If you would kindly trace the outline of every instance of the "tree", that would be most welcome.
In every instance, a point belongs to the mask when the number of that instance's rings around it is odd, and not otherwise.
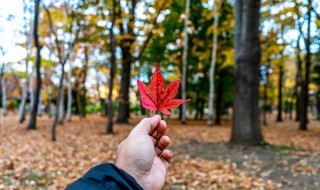
[[[184,40],[183,59],[182,72],[181,91],[181,95],[182,99],[186,99],[187,78],[188,62],[187,64],[188,50],[188,24],[189,20],[190,4],[190,0],[186,0],[185,16],[184,29]],[[182,106],[181,113],[182,111],[181,120],[182,124],[186,123],[186,104],[185,102]]]
[[[38,108],[39,99],[41,86],[41,75],[40,71],[41,63],[41,54],[40,52],[42,47],[39,42],[38,30],[39,16],[39,12],[40,0],[36,0],[35,4],[35,8],[33,32],[33,38],[36,49],[36,60],[35,64],[36,74],[36,89],[34,93],[34,102],[32,105],[31,114],[30,118],[29,123],[27,126],[28,131],[29,130],[33,130],[36,129],[36,124]]]
[[[113,133],[113,105],[112,96],[114,79],[116,63],[116,39],[114,34],[114,30],[116,15],[116,8],[118,4],[116,0],[113,0],[112,3],[111,23],[110,32],[110,49],[111,53],[110,68],[110,75],[108,87],[109,87],[108,100],[107,109],[107,126],[106,133],[109,134]]]
[[[214,82],[215,82],[214,78],[214,74],[216,62],[217,45],[218,29],[218,17],[219,19],[218,5],[217,0],[215,0],[214,10],[214,29],[213,34],[214,32],[213,38],[212,57],[210,69],[210,74],[209,78],[210,82],[209,95],[209,109],[207,125],[211,126],[213,125],[214,99],[214,87],[215,89]],[[218,88],[221,89],[221,88],[222,87]]]
[[[27,102],[29,87],[29,75],[28,77],[29,69],[29,61],[31,54],[32,44],[31,39],[32,41],[31,27],[29,27],[30,23],[31,22],[27,19],[28,7],[27,3],[24,0],[24,9],[23,7],[24,13],[24,34],[26,38],[26,44],[25,42],[26,52],[26,64],[25,62],[27,76],[26,77],[24,82],[23,83],[23,91],[21,101],[19,108],[19,122],[22,123],[25,119],[25,115],[26,109],[25,109]]]
[[[307,35],[305,39],[306,52],[305,59],[305,70],[304,79],[302,83],[301,100],[300,124],[299,127],[300,130],[307,130],[308,115],[308,111],[309,95],[308,97],[309,89],[310,77],[311,57],[311,53],[310,49],[311,43],[311,17],[312,5],[312,1],[308,0],[307,23]]]
[[[231,142],[239,144],[249,144],[253,145],[260,144],[264,141],[261,132],[259,120],[259,109],[258,105],[259,101],[259,69],[261,53],[259,38],[260,2],[259,0],[240,0],[235,3],[235,38],[234,44],[235,48],[235,84],[234,95],[233,116],[232,133]]]
[[[138,46],[139,44],[135,33],[135,29],[142,30],[135,25],[136,19],[136,11],[138,0],[132,0],[127,3],[128,7],[122,7],[122,3],[120,4],[119,9],[119,17],[117,18],[119,21],[119,27],[121,40],[119,45],[121,49],[122,58],[121,71],[121,82],[119,97],[119,109],[117,117],[117,123],[128,123],[129,113],[130,112],[129,105],[129,93],[130,81],[131,67],[133,63],[139,60],[152,38],[154,30],[157,26],[157,20],[160,14],[164,8],[170,4],[170,1],[159,0],[154,2],[154,8],[156,8],[156,14],[149,15],[150,13],[147,8],[146,14],[149,18],[151,24],[142,24],[147,26],[143,29],[145,29],[145,39],[139,47],[139,49],[135,57],[132,52],[135,45]],[[143,18],[139,21],[142,22]]]
[[[58,95],[56,103],[56,111],[54,120],[52,126],[51,134],[51,138],[54,142],[56,139],[56,126],[59,120],[59,113],[61,113],[61,109],[63,106],[63,85],[65,70],[65,65],[70,56],[71,52],[73,52],[76,41],[79,31],[79,29],[75,30],[74,29],[76,13],[74,9],[70,10],[68,8],[68,4],[65,3],[64,5],[66,8],[66,21],[70,13],[71,11],[71,22],[65,21],[64,27],[66,27],[70,36],[68,40],[65,39],[66,32],[64,30],[63,37],[64,37],[60,42],[58,36],[57,31],[54,26],[50,11],[48,7],[44,7],[47,17],[50,29],[51,36],[52,35],[53,35],[55,47],[57,50],[58,58],[61,68],[58,87]],[[67,46],[68,48],[65,47]]]

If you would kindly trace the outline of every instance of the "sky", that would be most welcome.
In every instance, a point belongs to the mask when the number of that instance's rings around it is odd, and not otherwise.
[[[0,60],[6,62],[4,63],[11,62],[16,62],[20,60],[25,58],[25,52],[24,48],[16,45],[16,43],[23,42],[24,39],[22,35],[17,32],[18,30],[23,31],[23,0],[0,0],[0,4],[3,6],[0,6],[0,44],[6,52],[6,56],[3,58],[1,53],[0,56]],[[7,20],[11,15],[15,15],[12,21]]]

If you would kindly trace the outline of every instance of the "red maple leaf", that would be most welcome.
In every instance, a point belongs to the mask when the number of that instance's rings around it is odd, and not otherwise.
[[[166,115],[170,115],[171,114],[169,110],[167,109],[172,109],[176,108],[181,105],[181,104],[190,100],[190,99],[185,100],[181,99],[173,99],[176,95],[178,91],[180,83],[180,80],[171,83],[165,87],[164,84],[164,80],[159,69],[158,64],[156,64],[156,67],[154,72],[150,83],[150,87],[138,80],[138,88],[140,93],[141,103],[144,108],[149,109],[152,113],[153,114],[157,109],[161,112]]]

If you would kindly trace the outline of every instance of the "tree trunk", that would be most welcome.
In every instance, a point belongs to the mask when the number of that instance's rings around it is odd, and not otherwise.
[[[308,11],[307,16],[308,14],[307,31],[307,38],[305,41],[306,46],[306,50],[305,63],[306,61],[305,70],[305,77],[302,85],[301,100],[301,109],[300,124],[299,129],[302,130],[307,130],[308,114],[308,110],[309,96],[308,96],[310,76],[311,56],[310,48],[311,42],[311,11],[312,1],[310,0],[308,0]]]
[[[121,71],[121,82],[119,98],[119,109],[117,118],[116,122],[118,123],[122,123],[127,124],[130,113],[129,96],[130,79],[132,58],[131,49],[131,48],[134,41],[134,33],[133,29],[135,20],[135,12],[137,1],[138,0],[131,0],[130,18],[128,19],[127,28],[127,32],[126,34],[123,26],[121,22],[120,25],[120,31],[121,35],[126,35],[131,37],[121,40],[120,45],[122,52],[122,57],[123,61]],[[121,8],[119,8],[119,10],[117,14],[120,19],[121,17]],[[120,2],[117,2],[118,6],[120,7]],[[138,57],[140,56],[142,52],[141,51]]]
[[[44,89],[42,89],[41,91],[40,89],[40,94],[38,106],[38,111],[37,115],[40,116],[42,116],[42,109],[41,111],[42,104],[44,93]]]
[[[277,122],[282,122],[282,93],[283,77],[284,72],[283,70],[283,66],[280,66],[279,68],[279,72],[278,87],[278,107]]]
[[[24,16],[24,24],[26,41],[26,63],[25,61],[26,67],[26,74],[29,75],[29,61],[31,53],[32,46],[31,37],[32,39],[31,32],[28,27],[28,26],[30,23],[27,18],[26,15],[31,12],[26,12],[28,11],[28,7],[27,2],[23,2],[24,6],[23,10]],[[29,76],[26,76],[25,80],[23,83],[23,89],[21,102],[19,108],[19,122],[21,123],[25,121],[26,107],[28,97],[29,85],[28,86],[29,80]]]
[[[320,90],[319,88],[317,95],[316,99],[317,97],[317,119],[320,120]]]
[[[68,80],[68,97],[67,102],[68,100],[67,105],[67,112],[66,116],[67,122],[71,122],[71,116],[72,100],[72,85],[71,81],[72,77],[72,62],[70,59],[69,64]]]
[[[130,83],[131,63],[131,58],[130,47],[132,46],[125,47],[121,46],[122,52],[123,62],[121,72],[121,84],[119,98],[119,109],[117,117],[117,123],[124,123],[124,124],[128,123],[129,111],[130,113],[129,104],[129,91]]]
[[[2,96],[2,110],[3,108],[2,114],[3,116],[7,116],[7,110],[6,103],[7,99],[6,88],[6,82],[3,76],[1,79]]]
[[[196,92],[196,98],[195,111],[196,111],[194,119],[197,120],[198,120],[199,115],[200,111],[200,107],[199,109],[200,105],[199,106],[200,103],[199,90]]]
[[[269,80],[267,76],[267,80],[265,85],[264,83],[263,98],[263,125],[266,126],[267,124],[267,115],[268,99],[267,93],[268,85],[268,80]],[[267,72],[268,74],[268,71]]]
[[[263,143],[263,138],[261,132],[259,120],[259,73],[261,54],[259,38],[260,0],[237,0],[235,4],[235,16],[236,20],[235,31],[235,60],[236,64],[235,69],[235,86],[234,93],[233,116],[232,133],[231,142],[238,144],[248,144],[255,145]]]
[[[51,139],[52,141],[56,141],[56,126],[59,120],[59,114],[60,106],[63,106],[63,104],[61,104],[63,96],[63,88],[64,72],[64,63],[62,63],[61,68],[61,76],[59,80],[58,93],[58,95],[56,103],[56,109],[55,116],[52,127],[51,134]]]
[[[218,82],[217,91],[216,112],[215,124],[218,125],[222,124],[221,123],[222,105],[223,89],[223,77],[224,73],[222,72],[221,71],[220,76]]]
[[[217,49],[218,23],[218,5],[217,0],[215,0],[214,7],[214,26],[213,33],[214,33],[213,37],[212,56],[210,70],[209,81],[210,79],[209,96],[209,109],[207,125],[212,126],[213,124],[214,106],[214,92],[215,88],[214,84],[215,80],[214,79],[215,73],[216,57]]]
[[[84,56],[85,56],[82,76],[82,83],[80,91],[80,98],[81,110],[80,117],[86,117],[86,95],[87,91],[85,85],[87,77],[88,67],[89,60],[88,51],[88,47],[85,46],[84,49]]]
[[[100,114],[102,117],[105,116],[105,102],[103,98],[101,97],[100,86],[100,81],[99,72],[97,68],[96,80],[97,84],[96,82],[98,97],[101,109]]]
[[[289,103],[289,120],[292,120],[293,118],[293,105],[294,93],[291,93],[291,97]]]
[[[27,101],[28,93],[28,80],[25,80],[23,83],[23,92],[20,105],[19,108],[19,122],[22,123],[25,119],[25,109]]]
[[[52,116],[52,110],[51,106],[52,98],[52,83],[50,80],[48,88],[48,99],[47,101],[48,113],[50,119]]]
[[[57,110],[56,110],[58,113],[58,124],[62,125],[63,124],[64,114],[64,89],[62,85],[61,92],[61,98],[57,100],[60,100],[58,101],[57,102]],[[59,107],[58,105],[59,103]]]
[[[38,107],[39,98],[40,94],[41,84],[41,75],[40,71],[41,61],[41,57],[40,50],[41,52],[41,47],[39,43],[38,36],[38,28],[39,14],[39,10],[40,0],[36,0],[35,4],[35,8],[33,32],[33,37],[36,49],[36,62],[35,66],[36,70],[36,89],[34,95],[34,101],[32,105],[31,114],[29,123],[27,127],[28,130],[36,129],[36,123]]]
[[[182,93],[181,91],[182,99],[186,99],[186,95],[187,79],[187,68],[188,48],[188,26],[190,7],[190,0],[186,0],[185,16],[184,27],[184,42],[183,57],[182,76],[181,87]],[[181,120],[182,124],[185,124],[186,122],[186,112],[187,106],[185,102],[182,106]]]
[[[78,115],[80,114],[80,110],[79,105],[78,96],[79,92],[78,94],[78,89],[74,89],[72,92],[72,95],[75,102],[74,101],[75,110],[75,114]],[[75,86],[77,86],[76,83]]]
[[[109,82],[108,105],[108,110],[106,132],[108,134],[112,134],[113,132],[113,104],[112,99],[113,85],[115,72],[116,60],[116,40],[114,35],[114,31],[113,31],[115,23],[115,19],[116,12],[115,14],[116,6],[116,0],[113,0],[112,19],[112,21],[110,31],[110,43],[111,59],[110,64],[111,62],[110,69],[110,77]]]
[[[33,106],[35,97],[34,96],[34,69],[35,68],[31,67],[32,70],[29,77],[30,78],[29,83],[29,90],[30,102],[29,107],[30,105],[30,112]]]
[[[201,99],[200,110],[200,120],[203,120],[204,112],[204,108],[205,100],[203,99]]]
[[[302,63],[300,55],[300,34],[297,41],[296,54],[297,71],[296,75],[295,86],[296,106],[296,121],[298,121],[300,120],[299,116],[300,118],[301,103],[300,99],[301,95],[301,90],[302,72]]]

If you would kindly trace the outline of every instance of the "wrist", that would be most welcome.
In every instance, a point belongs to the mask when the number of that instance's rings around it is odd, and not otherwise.
[[[115,166],[119,168],[125,172],[133,178],[134,178],[137,183],[142,187],[144,188],[142,189],[145,189],[142,184],[140,179],[137,174],[128,167],[127,168],[125,162],[119,161],[121,160],[116,160],[115,165]]]

